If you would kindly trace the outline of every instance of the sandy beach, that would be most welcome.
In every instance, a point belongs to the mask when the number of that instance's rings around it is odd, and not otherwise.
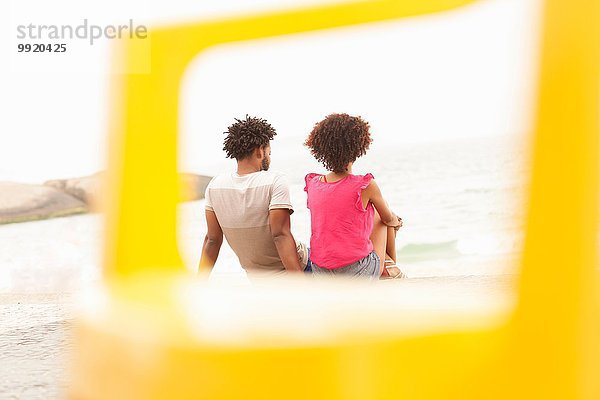
[[[0,295],[0,359],[0,377],[0,397],[4,399],[62,399],[68,385],[68,366],[69,354],[73,349],[71,327],[76,315],[77,294],[71,293],[35,294],[22,294],[15,293]],[[409,306],[420,300],[439,302],[440,307],[449,302],[460,304],[478,304],[492,312],[512,307],[515,275],[471,275],[405,279],[379,284],[397,286],[398,293]]]
[[[0,298],[0,361],[0,397],[4,399],[63,399],[68,377],[66,371],[67,360],[72,347],[70,324],[74,317],[74,296],[70,294],[2,294]]]

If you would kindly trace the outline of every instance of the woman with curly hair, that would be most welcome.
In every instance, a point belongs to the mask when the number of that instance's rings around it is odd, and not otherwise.
[[[308,199],[307,204],[311,214],[311,237],[310,244],[313,275],[341,275],[371,278],[369,279],[403,277],[402,271],[392,266],[386,268],[386,254],[391,263],[395,265],[395,233],[402,225],[402,220],[390,210],[372,174],[354,175],[351,169],[355,160],[366,153],[372,141],[368,123],[361,118],[343,114],[331,114],[315,125],[305,143],[315,158],[322,163],[329,172],[325,174],[309,173],[305,178]]]

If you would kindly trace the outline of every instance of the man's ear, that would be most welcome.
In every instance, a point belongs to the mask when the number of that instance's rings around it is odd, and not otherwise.
[[[255,149],[255,156],[259,159],[263,159],[265,156],[265,148],[264,148],[260,146]]]

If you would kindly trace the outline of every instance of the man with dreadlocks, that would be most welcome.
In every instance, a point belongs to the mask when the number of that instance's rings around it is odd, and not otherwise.
[[[199,272],[203,273],[211,271],[217,259],[224,236],[250,278],[279,275],[288,272],[301,272],[306,269],[310,271],[306,245],[295,242],[290,229],[290,216],[293,212],[287,183],[283,174],[269,171],[271,150],[270,142],[276,134],[275,129],[263,119],[246,116],[244,120],[237,119],[227,130],[223,148],[227,157],[237,159],[237,171],[232,173],[224,173],[213,178],[206,189],[205,198],[205,212],[208,230],[204,242],[199,268]]]

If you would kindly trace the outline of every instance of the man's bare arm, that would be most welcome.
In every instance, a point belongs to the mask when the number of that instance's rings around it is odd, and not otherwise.
[[[279,255],[287,271],[294,272],[302,272],[303,268],[300,264],[296,248],[296,243],[291,233],[290,224],[290,211],[287,209],[274,209],[269,211],[269,220],[272,236]]]
[[[210,273],[216,262],[223,240],[223,234],[222,229],[213,211],[206,210],[205,212],[207,224],[207,233],[205,237],[199,267],[199,273]]]

